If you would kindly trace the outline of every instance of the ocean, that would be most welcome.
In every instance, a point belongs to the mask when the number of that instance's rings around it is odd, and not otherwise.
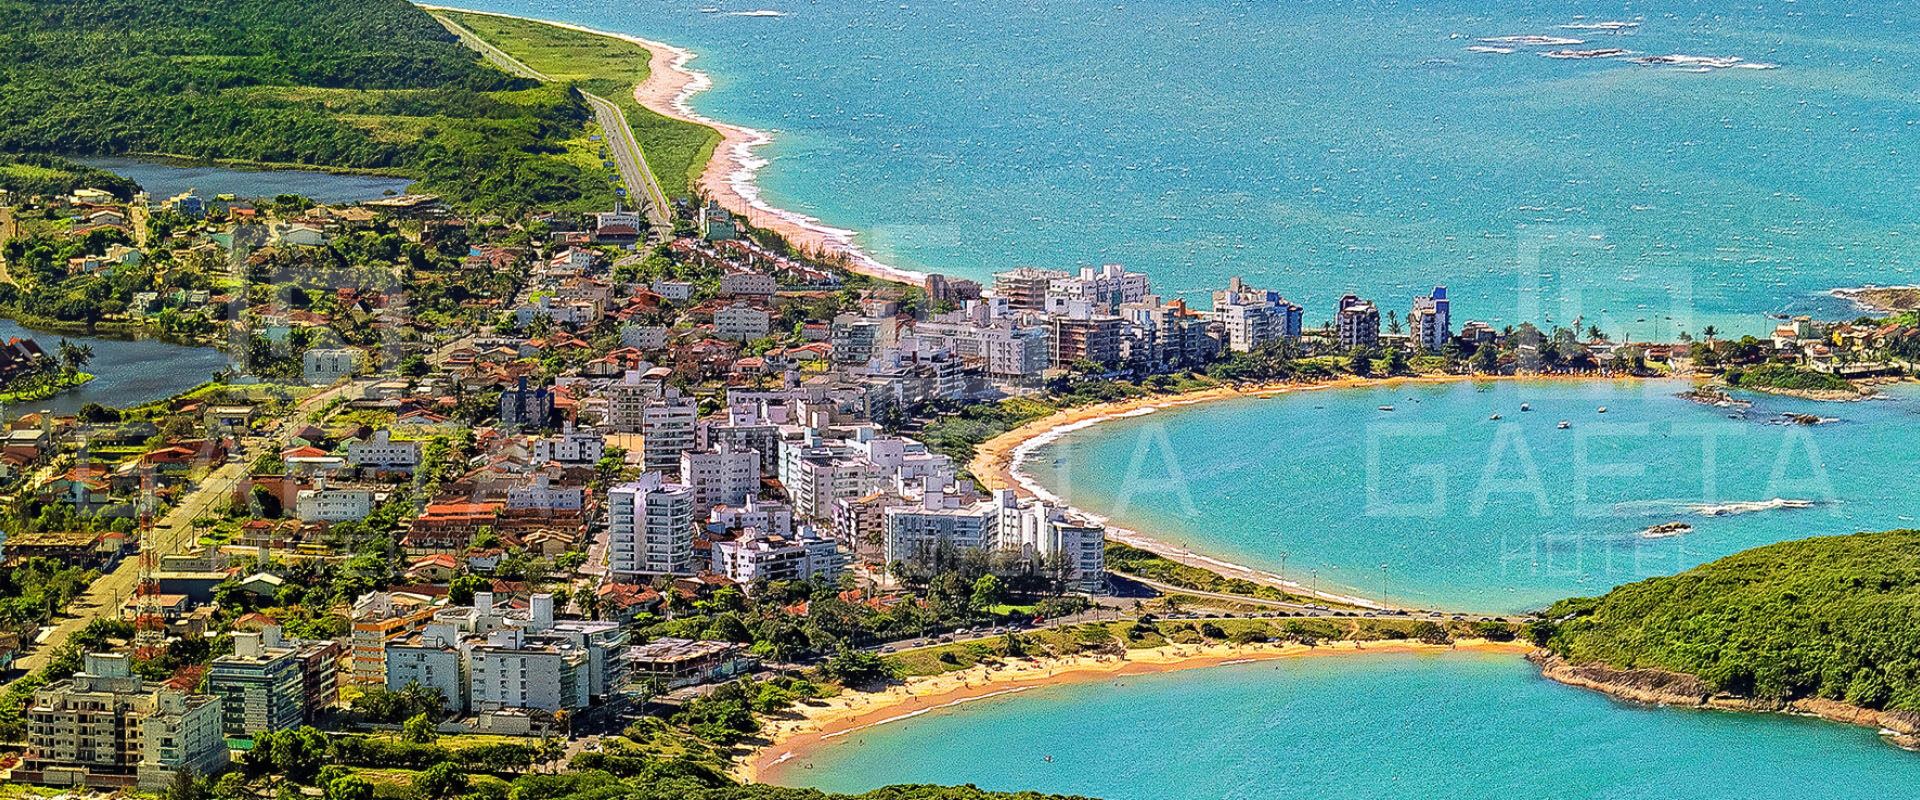
[[[1237,665],[1046,688],[979,701],[854,733],[774,769],[768,781],[851,793],[896,783],[974,784],[993,790],[1033,790],[1120,800],[1426,798],[1509,800],[1515,797],[1725,800],[1756,798],[1883,798],[1920,784],[1920,758],[1879,741],[1872,730],[1797,717],[1658,708],[1621,703],[1597,693],[1548,682],[1520,657],[1452,652],[1444,655],[1348,655]]]
[[[1675,2],[1262,2],[1217,0],[837,3],[777,0],[461,0],[462,7],[540,17],[658,39],[691,48],[716,85],[693,102],[706,115],[774,132],[759,181],[769,202],[857,232],[860,245],[888,264],[980,280],[1018,265],[1066,268],[1112,262],[1151,273],[1158,293],[1200,300],[1235,274],[1305,305],[1309,325],[1329,317],[1336,298],[1351,290],[1404,313],[1413,295],[1448,284],[1458,320],[1579,322],[1642,338],[1770,330],[1765,314],[1851,315],[1851,307],[1825,294],[1835,287],[1913,283],[1914,192],[1919,168],[1915,3]],[[1623,58],[1552,58],[1554,51],[1630,50]],[[1632,58],[1671,55],[1705,59],[1644,66]]]
[[[1690,381],[1463,382],[1304,392],[1191,406],[1093,425],[1038,448],[1025,460],[1027,474],[1077,507],[1149,536],[1227,561],[1274,572],[1316,589],[1380,598],[1402,607],[1510,613],[1538,609],[1562,597],[1599,595],[1617,584],[1677,572],[1751,547],[1806,537],[1915,526],[1920,490],[1908,452],[1919,413],[1920,387],[1897,385],[1878,400],[1834,404],[1741,392],[1752,408],[1719,408],[1676,397]],[[1663,537],[1647,529],[1665,523],[1689,524],[1691,532]],[[1829,420],[1816,425],[1784,424],[1787,412]]]

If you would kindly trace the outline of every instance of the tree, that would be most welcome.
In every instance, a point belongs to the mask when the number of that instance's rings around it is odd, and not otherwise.
[[[1372,354],[1366,347],[1356,346],[1349,351],[1347,358],[1349,371],[1356,376],[1365,377],[1371,375],[1373,367],[1373,359]]]
[[[427,713],[423,712],[408,718],[403,725],[402,739],[407,742],[415,744],[433,744],[438,740],[439,735],[434,722]]]
[[[880,656],[871,652],[842,648],[821,667],[822,674],[829,679],[848,686],[872,684],[891,677],[893,671]]]
[[[369,780],[357,775],[350,775],[335,780],[328,784],[324,794],[325,800],[373,800],[375,793],[375,787]]]
[[[970,606],[976,610],[984,610],[1000,604],[1005,596],[1005,588],[1001,579],[994,575],[988,574],[980,577],[974,582]]]
[[[436,800],[465,794],[469,784],[469,776],[450,762],[442,762],[432,766],[416,775],[413,780],[413,789],[424,797]]]
[[[490,582],[484,578],[474,575],[461,575],[454,578],[449,584],[449,602],[457,606],[466,606],[472,604],[475,593],[490,588]]]

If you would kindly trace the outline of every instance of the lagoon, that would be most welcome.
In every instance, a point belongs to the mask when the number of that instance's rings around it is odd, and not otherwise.
[[[1766,797],[1883,798],[1920,785],[1920,757],[1880,742],[1872,730],[1794,717],[1645,707],[1547,681],[1517,656],[1463,653],[1436,655],[1348,655],[1237,665],[1052,687],[974,702],[854,733],[782,765],[762,778],[779,784],[853,793],[895,783],[977,784],[986,789],[1053,792],[1121,800],[1197,800],[1308,797],[1332,800],[1393,797],[1510,800],[1518,797],[1727,800]]]
[[[231,366],[225,354],[211,347],[177,345],[153,340],[110,339],[46,333],[25,328],[11,320],[0,319],[0,339],[32,338],[50,355],[55,355],[61,338],[93,347],[93,359],[86,370],[97,378],[75,389],[41,400],[17,404],[4,410],[0,418],[47,410],[60,414],[72,414],[89,401],[122,409],[169,397],[211,380],[212,373]]]
[[[1223,560],[1273,572],[1318,589],[1381,597],[1398,606],[1507,613],[1537,609],[1565,596],[1597,595],[1620,583],[1669,574],[1758,545],[1813,536],[1914,526],[1920,490],[1910,452],[1920,409],[1920,386],[1894,385],[1881,400],[1830,404],[1747,392],[1750,410],[1718,408],[1675,397],[1690,381],[1551,380],[1397,384],[1365,389],[1308,391],[1190,406],[1092,425],[1034,450],[1023,467],[1042,487],[1115,524]],[[1645,529],[1669,521],[1694,526],[1690,534],[1650,539]],[[1782,424],[1788,411],[1832,419],[1819,425]],[[1811,502],[1808,508],[1779,507],[1775,500]]]
[[[192,189],[205,199],[228,193],[243,198],[271,197],[281,194],[295,194],[323,204],[360,202],[379,199],[392,193],[404,193],[412,182],[408,179],[294,170],[253,170],[118,158],[82,158],[80,162],[135,180],[155,202]]]

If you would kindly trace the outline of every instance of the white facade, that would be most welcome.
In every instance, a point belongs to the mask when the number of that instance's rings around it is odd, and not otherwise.
[[[722,276],[720,282],[720,294],[730,296],[745,295],[768,296],[774,295],[777,290],[777,282],[773,275],[760,273],[731,273]]]
[[[413,682],[424,688],[441,690],[447,710],[462,712],[467,710],[467,674],[463,655],[457,647],[458,633],[452,626],[444,623],[428,625],[418,643],[390,643],[385,646],[386,688],[398,692]]]
[[[644,465],[647,470],[673,471],[678,468],[680,453],[698,447],[698,410],[696,402],[692,398],[675,395],[649,401],[640,411],[639,430],[643,437],[642,447]]]
[[[1301,337],[1303,310],[1298,306],[1287,302],[1276,292],[1252,289],[1236,277],[1231,280],[1228,289],[1215,292],[1212,318],[1223,326],[1228,349],[1238,352],[1248,352],[1275,341]]]
[[[1122,265],[1108,263],[1097,270],[1091,267],[1082,268],[1076,276],[1051,279],[1048,291],[1048,306],[1053,306],[1055,298],[1087,301],[1095,306],[1111,310],[1123,304],[1139,302],[1150,293],[1150,283],[1147,274],[1126,271]]]
[[[710,449],[683,451],[680,455],[680,482],[693,491],[695,513],[703,513],[717,505],[741,506],[758,491],[760,476],[760,458],[758,453],[722,443]]]
[[[693,284],[686,282],[659,279],[654,281],[649,288],[656,294],[667,300],[674,301],[684,301],[691,298],[693,291]]]
[[[507,509],[514,510],[578,511],[584,509],[585,488],[579,485],[557,486],[552,484],[550,476],[543,472],[536,472],[521,482],[509,487],[506,494]]]
[[[664,349],[667,343],[669,330],[666,326],[654,326],[630,324],[620,327],[622,346],[647,351]]]
[[[750,341],[766,337],[770,331],[771,316],[767,312],[742,303],[737,302],[714,312],[714,326],[715,334],[718,338],[737,341]]]
[[[296,497],[296,515],[302,522],[336,522],[362,520],[373,510],[373,496],[370,491],[354,489],[326,489],[323,485],[316,488],[300,490]]]
[[[605,437],[593,428],[575,429],[571,423],[565,423],[562,432],[558,435],[535,438],[531,443],[532,459],[536,464],[557,463],[572,466],[591,466],[597,464],[604,455]]]
[[[1450,301],[1447,296],[1446,286],[1439,286],[1428,296],[1414,298],[1409,318],[1410,326],[1409,332],[1414,343],[1430,352],[1439,352],[1451,336],[1450,319]]]
[[[798,581],[817,577],[827,580],[836,578],[845,563],[834,541],[816,536],[810,527],[804,527],[800,536],[781,536],[749,528],[736,541],[715,541],[712,547],[713,570],[743,584],[761,580]]]
[[[470,706],[477,712],[504,709],[575,710],[584,708],[590,703],[587,655],[584,650],[553,642],[530,642],[522,629],[508,628],[487,633],[485,643],[469,646],[468,657]]]
[[[783,502],[762,500],[749,495],[743,505],[720,505],[712,508],[708,516],[708,527],[723,530],[751,527],[774,535],[785,536],[791,535],[794,528],[792,507]]]
[[[347,348],[317,348],[307,350],[303,355],[303,378],[310,385],[329,385],[356,373],[364,361],[364,354],[359,350]]]
[[[348,462],[360,468],[378,471],[397,471],[412,472],[421,462],[422,447],[418,441],[392,441],[390,430],[375,431],[366,441],[348,443]]]
[[[650,472],[641,475],[639,480],[613,487],[608,494],[609,542],[608,567],[617,574],[692,574],[694,565],[692,554],[693,492],[687,486],[664,482],[660,473]]]

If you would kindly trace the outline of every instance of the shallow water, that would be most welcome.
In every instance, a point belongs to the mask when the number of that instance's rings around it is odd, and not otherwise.
[[[1760,313],[1848,313],[1824,292],[1840,285],[1912,283],[1913,175],[1919,172],[1915,3],[1545,2],[1245,2],[1241,0],[835,3],[765,0],[705,3],[628,0],[463,0],[466,7],[544,17],[684,44],[716,84],[693,103],[712,117],[777,132],[760,180],[770,201],[851,230],[882,261],[977,279],[1022,264],[1059,267],[1117,261],[1152,272],[1163,295],[1208,290],[1239,274],[1303,303],[1313,324],[1349,289],[1404,313],[1412,296],[1440,282],[1451,285],[1457,319],[1580,321],[1640,337],[1771,328]],[[1553,50],[1612,47],[1643,54],[1733,57],[1779,69],[1712,69],[1542,57]],[[1582,39],[1583,45],[1490,44],[1479,40],[1529,34]],[[1634,20],[1639,26],[1616,31],[1562,27]]]
[[[1620,583],[1679,571],[1753,546],[1811,536],[1913,526],[1920,493],[1909,451],[1920,415],[1920,386],[1893,386],[1885,400],[1835,404],[1742,393],[1755,404],[1736,420],[1725,410],[1674,397],[1687,382],[1505,381],[1295,392],[1280,397],[1204,404],[1103,423],[1068,434],[1025,459],[1028,474],[1078,507],[1162,540],[1235,563],[1278,572],[1319,589],[1353,592],[1406,606],[1512,612],[1537,608],[1563,596],[1599,594]],[[1666,538],[1643,536],[1647,527],[1666,522],[1690,523],[1694,532]],[[1838,421],[1811,426],[1777,424],[1783,412],[1811,413]],[[1811,508],[1769,507],[1774,498],[1815,503]]]
[[[1777,715],[1749,715],[1637,706],[1547,681],[1518,656],[1454,653],[1442,655],[1348,655],[1229,666],[1048,688],[976,702],[855,733],[772,770],[767,781],[851,793],[894,783],[979,784],[982,788],[1066,793],[1118,800],[1176,800],[1276,798],[1428,798],[1507,800],[1517,797],[1730,800],[1760,797],[1882,798],[1920,783],[1920,757],[1883,743],[1868,729]]]

